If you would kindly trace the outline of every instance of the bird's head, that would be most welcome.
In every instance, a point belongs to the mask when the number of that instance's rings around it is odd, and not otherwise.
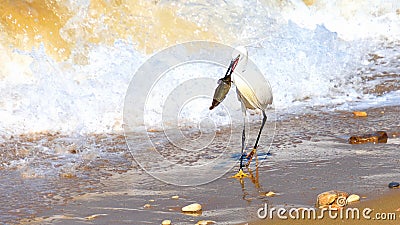
[[[247,47],[241,46],[237,46],[232,53],[232,61],[235,60],[237,60],[235,67],[233,68],[235,73],[236,72],[241,73],[245,71],[247,66],[248,60],[248,52],[246,48]]]
[[[218,80],[218,86],[215,91],[212,104],[209,109],[211,110],[215,108],[217,106],[224,100],[230,89],[232,81],[231,78],[232,73],[238,69],[236,68],[239,68],[239,72],[243,72],[247,63],[248,58],[247,54],[247,50],[244,46],[240,46],[236,48],[235,49],[232,54],[232,59],[227,71],[224,77]]]

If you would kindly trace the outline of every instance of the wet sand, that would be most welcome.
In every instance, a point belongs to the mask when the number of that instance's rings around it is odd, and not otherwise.
[[[117,135],[100,135],[93,137],[86,137],[84,142],[79,142],[72,138],[61,137],[29,139],[19,137],[18,143],[23,144],[27,150],[22,158],[30,157],[30,161],[22,163],[18,159],[18,153],[8,157],[21,163],[17,167],[5,166],[0,171],[3,185],[2,190],[2,199],[13,204],[2,206],[0,217],[5,223],[28,224],[160,224],[163,219],[170,219],[175,224],[193,224],[201,220],[211,220],[221,224],[245,224],[251,221],[268,223],[272,221],[260,221],[257,217],[257,210],[267,204],[272,207],[314,207],[317,194],[334,189],[362,195],[361,204],[377,198],[376,204],[381,204],[379,199],[390,191],[396,194],[398,190],[389,190],[387,184],[392,181],[399,181],[400,165],[398,154],[400,143],[398,114],[400,106],[367,109],[369,116],[365,118],[354,118],[351,111],[312,112],[302,115],[294,115],[278,116],[274,140],[269,150],[271,155],[265,156],[268,148],[264,145],[270,132],[264,134],[259,150],[258,169],[246,170],[252,177],[241,180],[230,178],[238,169],[236,161],[240,147],[240,141],[234,141],[227,154],[234,163],[232,169],[223,173],[222,177],[203,185],[182,187],[166,183],[152,177],[138,166],[130,154],[122,137]],[[350,145],[346,142],[350,135],[368,133],[383,129],[389,133],[388,144],[377,144]],[[187,159],[180,153],[176,153],[177,162],[190,164],[213,158],[218,152],[214,148],[224,148],[217,143],[211,148],[201,152],[200,156],[192,151]],[[181,212],[181,207],[196,202],[204,206],[201,214],[188,215]],[[174,154],[173,145],[159,141],[171,158]],[[49,150],[59,145],[64,146],[65,152],[54,152],[42,149],[44,144]],[[241,131],[239,126],[233,129],[233,140],[240,140]],[[382,210],[400,208],[389,204],[391,198],[382,205]],[[249,135],[251,144],[256,134],[257,129],[252,129]],[[162,140],[162,132],[155,132],[155,140]],[[201,173],[192,176],[202,178],[209,175]],[[265,195],[271,191],[277,194],[273,198]],[[229,133],[222,130],[219,134],[223,137]],[[138,146],[144,137],[137,136]],[[34,155],[29,150],[33,145]],[[16,141],[10,140],[9,147]],[[275,219],[273,223],[282,223]],[[178,199],[171,198],[179,195]]]

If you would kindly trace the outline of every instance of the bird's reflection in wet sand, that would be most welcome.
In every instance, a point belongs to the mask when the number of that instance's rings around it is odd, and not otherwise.
[[[242,199],[246,201],[250,204],[254,197],[259,197],[257,196],[253,196],[247,192],[245,185],[245,179],[248,178],[254,186],[255,190],[256,188],[256,192],[259,196],[262,193],[266,193],[260,184],[259,179],[259,163],[257,154],[255,154],[255,167],[254,171],[248,166],[246,167],[248,172],[248,176],[244,178],[231,177],[238,180],[241,186],[242,192],[243,192]]]

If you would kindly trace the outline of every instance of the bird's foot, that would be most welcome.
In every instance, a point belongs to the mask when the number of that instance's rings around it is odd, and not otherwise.
[[[251,149],[253,150],[245,157],[249,160],[248,161],[246,165],[247,168],[250,164],[253,158],[256,153],[256,148]]]
[[[245,173],[244,173],[242,169],[241,169],[237,172],[239,173],[237,173],[233,176],[231,177],[234,178],[245,178],[249,176]]]

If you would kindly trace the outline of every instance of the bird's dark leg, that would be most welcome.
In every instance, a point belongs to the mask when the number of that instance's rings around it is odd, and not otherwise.
[[[241,152],[240,159],[240,168],[237,174],[232,177],[237,178],[244,178],[248,176],[248,175],[243,172],[243,155],[245,147],[245,140],[246,116],[246,108],[243,102],[241,102],[242,104],[243,122],[242,140]]]
[[[262,110],[263,116],[263,118],[262,122],[257,138],[254,146],[252,151],[248,154],[246,158],[249,160],[246,166],[249,166],[251,162],[254,155],[255,153],[256,155],[256,148],[257,150],[259,140],[264,126],[267,119],[267,117],[264,110],[263,112]]]
[[[240,161],[240,170],[242,170],[243,164],[243,155],[245,147],[245,137],[246,139],[245,135],[246,121],[246,108],[243,102],[241,102],[242,111],[243,119],[243,123],[242,140],[241,150]]]
[[[243,156],[245,145],[245,122],[244,122],[242,134],[242,145],[241,149],[240,164],[240,169],[242,169],[243,165],[243,157],[245,156]]]

